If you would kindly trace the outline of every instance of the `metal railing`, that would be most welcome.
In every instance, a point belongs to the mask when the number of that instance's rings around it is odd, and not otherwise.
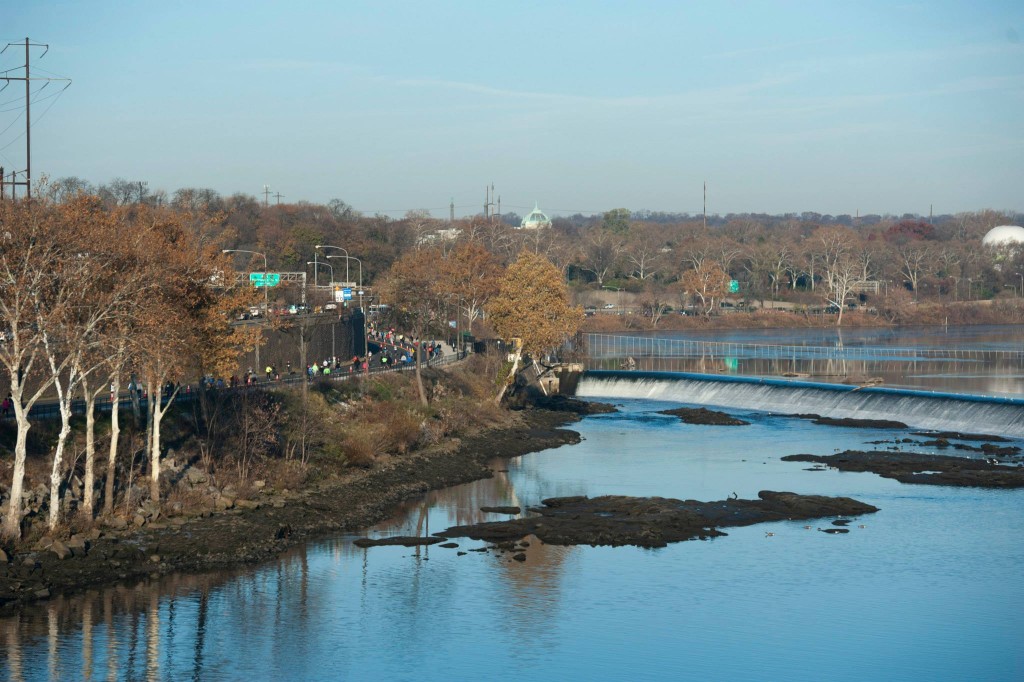
[[[250,384],[216,387],[212,390],[224,391],[263,390],[276,388],[281,386],[298,384],[304,381],[347,381],[375,375],[415,371],[415,362],[410,362],[392,366],[375,366],[366,371],[346,371],[338,370],[326,375],[320,374],[310,378],[304,372],[282,377],[278,380],[257,380]],[[54,419],[60,416],[59,405],[56,401],[36,402],[29,413],[29,419]],[[464,359],[467,355],[452,352],[422,363],[421,368],[429,368],[451,365]],[[189,403],[195,400],[199,392],[188,385],[180,388],[174,399],[175,403]],[[98,414],[111,412],[112,402],[108,399],[101,398],[96,401],[95,409]],[[77,399],[71,403],[72,415],[84,415],[86,408],[85,400]],[[131,409],[132,404],[130,394],[122,393],[118,398],[119,409]],[[148,404],[148,396],[139,398],[139,404],[143,407]],[[14,419],[13,408],[8,415],[0,415],[0,419]],[[165,392],[160,398],[165,402],[170,398]]]
[[[742,359],[882,361],[948,360],[953,361],[1024,361],[1024,350],[990,349],[976,349],[880,346],[821,346],[765,344],[645,337],[633,337],[591,333],[586,335],[586,356],[588,360],[634,357],[666,358],[728,357]]]

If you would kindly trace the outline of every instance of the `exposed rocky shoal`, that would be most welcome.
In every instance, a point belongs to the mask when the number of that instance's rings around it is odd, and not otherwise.
[[[824,417],[817,414],[809,413],[811,414],[794,414],[789,416],[810,420],[817,425],[834,426],[853,428],[901,429],[908,428],[907,424],[897,421],[876,419],[842,418]]]
[[[446,538],[467,537],[499,544],[512,542],[532,534],[549,545],[632,545],[649,548],[661,547],[671,542],[726,536],[719,528],[785,520],[800,520],[840,516],[847,517],[876,512],[877,508],[850,498],[804,495],[787,492],[760,491],[757,500],[735,499],[707,502],[656,497],[607,496],[592,498],[580,496],[545,499],[542,507],[529,509],[539,515],[519,519],[452,527],[435,535]]]
[[[485,513],[508,514],[517,514],[521,513],[521,508],[517,506],[484,506],[479,509]]]
[[[677,417],[684,422],[688,424],[703,425],[717,425],[730,426],[749,425],[749,422],[733,417],[723,412],[716,411],[705,408],[689,408],[681,407],[672,409],[659,411],[660,414],[672,415]]]
[[[811,462],[827,465],[843,471],[858,472],[870,472],[905,483],[970,487],[1003,488],[1013,488],[1024,487],[1024,466],[999,464],[980,459],[973,459],[941,455],[880,451],[850,451],[824,456],[801,454],[782,457],[782,461]]]

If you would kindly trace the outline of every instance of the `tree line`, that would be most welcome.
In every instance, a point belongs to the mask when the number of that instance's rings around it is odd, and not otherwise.
[[[223,375],[236,365],[238,352],[252,341],[247,330],[229,325],[233,312],[248,304],[253,295],[248,283],[239,284],[217,240],[221,220],[208,214],[136,203],[112,208],[98,197],[78,193],[59,202],[44,200],[0,202],[0,363],[7,378],[16,431],[9,493],[1,533],[7,539],[19,537],[31,408],[41,400],[56,398],[61,423],[50,461],[48,526],[53,530],[61,520],[61,493],[74,401],[84,399],[86,418],[83,513],[93,515],[95,505],[96,409],[98,401],[117,398],[123,387],[130,385],[134,411],[138,416],[143,390],[149,398],[145,405],[146,445],[150,474],[150,496],[160,500],[161,422],[181,381],[211,373]],[[109,454],[102,503],[108,515],[114,500],[120,431],[118,409],[111,410]]]
[[[1013,213],[987,210],[926,218],[914,214],[849,216],[810,212],[775,215],[749,213],[707,216],[616,208],[599,215],[555,218],[550,230],[518,231],[515,216],[464,218],[451,225],[420,209],[397,219],[382,215],[365,216],[338,198],[323,205],[305,202],[266,206],[251,195],[240,194],[224,197],[209,188],[183,188],[170,193],[149,190],[147,183],[117,179],[96,187],[75,177],[51,183],[50,195],[58,202],[90,189],[109,206],[140,204],[167,206],[179,211],[203,210],[224,214],[220,238],[227,247],[267,252],[272,269],[302,270],[318,243],[340,244],[363,260],[365,281],[374,281],[407,251],[450,240],[479,243],[503,264],[512,263],[523,249],[543,254],[561,270],[570,286],[584,290],[609,286],[642,295],[645,310],[655,317],[668,306],[691,306],[708,315],[725,294],[730,280],[738,281],[742,298],[760,301],[809,299],[839,308],[849,302],[858,282],[877,282],[887,295],[896,298],[949,300],[989,298],[1021,291],[1022,251],[987,252],[979,247],[982,235],[996,225],[1019,223],[1023,217]]]

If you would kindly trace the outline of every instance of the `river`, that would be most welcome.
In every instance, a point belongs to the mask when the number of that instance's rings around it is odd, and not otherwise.
[[[576,426],[584,442],[493,464],[496,477],[430,494],[400,509],[394,518],[368,531],[368,535],[425,534],[454,525],[504,517],[478,511],[482,505],[535,505],[550,496],[619,494],[716,500],[735,494],[748,499],[764,489],[851,496],[882,510],[855,520],[846,536],[817,532],[829,520],[765,524],[727,530],[728,537],[675,544],[661,549],[562,547],[531,543],[521,564],[505,554],[466,551],[484,546],[470,540],[457,549],[384,547],[357,549],[348,535],[306,545],[268,564],[215,575],[171,576],[38,604],[0,622],[0,662],[8,679],[325,680],[523,679],[866,680],[1004,680],[1024,678],[1024,588],[1018,574],[1024,559],[1024,492],[906,485],[870,474],[806,470],[807,464],[779,461],[787,453],[825,454],[895,437],[892,431],[827,427],[759,411],[729,409],[752,423],[742,427],[693,426],[656,412],[679,403],[615,397],[620,412],[586,418]]]

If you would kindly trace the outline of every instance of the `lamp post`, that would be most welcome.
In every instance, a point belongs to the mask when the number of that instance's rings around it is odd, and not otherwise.
[[[333,266],[328,263],[324,263],[323,266],[330,268],[331,272],[331,284],[333,284],[334,275],[333,274]],[[312,265],[316,266],[320,264],[316,261],[307,261],[306,264],[308,265]],[[318,287],[318,282],[316,276],[316,270],[314,276],[314,288]]]
[[[605,285],[602,285],[602,288],[616,291],[618,293],[619,305],[619,314],[624,316],[624,311],[622,303],[622,288]]]
[[[349,256],[346,251],[346,255],[342,256],[336,255],[328,255],[327,257],[328,259],[337,258],[341,257],[346,259],[346,283],[350,282],[349,281],[348,266],[348,260],[356,260],[359,264],[359,277],[358,286],[362,289],[362,264],[360,259],[356,257]]]
[[[269,304],[268,281],[268,261],[265,253],[248,250],[236,249],[222,249],[223,254],[236,253],[248,253],[254,255],[260,256],[264,259],[263,280],[263,287],[265,296],[264,319],[269,318],[270,313]],[[257,370],[260,370],[260,343],[257,343],[255,347]],[[261,341],[262,339],[262,331],[261,333]]]
[[[324,249],[337,249],[343,251],[348,258],[348,253],[347,249],[339,246],[329,245],[315,245],[315,250]],[[347,264],[347,259],[346,261],[346,283],[349,282],[349,276]],[[329,258],[332,256],[326,256]]]

